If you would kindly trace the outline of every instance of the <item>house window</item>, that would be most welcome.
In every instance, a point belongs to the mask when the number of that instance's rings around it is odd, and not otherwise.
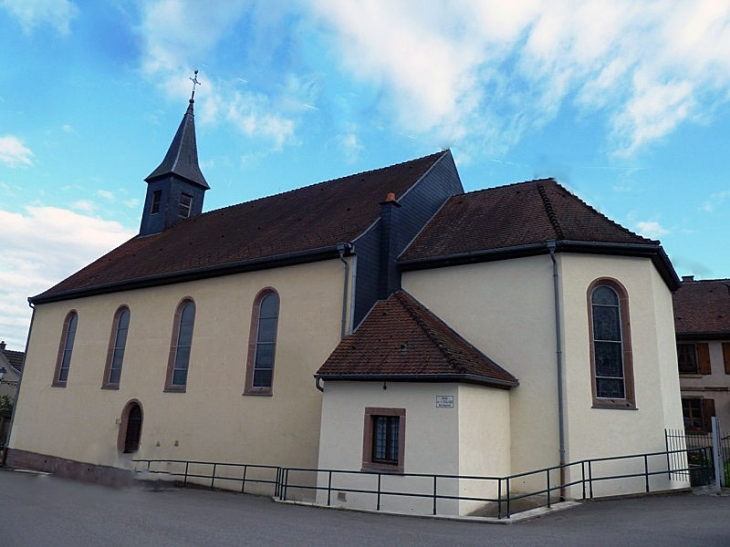
[[[594,282],[588,289],[590,316],[593,406],[608,408],[635,408],[631,346],[628,311],[628,299],[626,291],[620,283],[611,279],[602,279]]]
[[[192,340],[195,316],[195,303],[190,299],[186,299],[181,302],[176,311],[174,322],[166,380],[166,391],[179,391],[184,392],[186,387]]]
[[[159,213],[160,207],[161,198],[162,190],[157,190],[153,192],[152,201],[150,212],[151,214],[155,214]]]
[[[140,444],[143,419],[142,409],[138,401],[133,400],[126,405],[122,413],[121,422],[117,441],[118,449],[124,453],[133,453],[138,451]]]
[[[715,414],[715,407],[713,399],[690,398],[682,398],[682,406],[685,430],[689,431],[700,432],[710,432],[712,428],[711,423],[711,419]]]
[[[181,193],[180,203],[179,216],[183,218],[187,218],[191,215],[193,196],[185,193]]]
[[[677,344],[678,366],[679,372],[683,374],[700,374],[707,375],[711,374],[711,367],[709,349],[708,343],[681,343]]]
[[[125,306],[118,309],[115,314],[111,334],[102,388],[118,388],[120,379],[126,344],[130,318],[130,310]]]
[[[78,318],[76,311],[72,311],[67,314],[65,319],[61,338],[55,371],[53,385],[55,386],[64,387],[67,382],[77,328]]]
[[[279,311],[279,297],[275,290],[268,288],[259,293],[254,302],[249,339],[249,345],[246,378],[245,394],[272,394],[273,378]]]
[[[367,407],[365,411],[362,470],[387,471],[398,473],[402,473],[404,469],[405,427],[405,409],[383,408],[373,408]]]

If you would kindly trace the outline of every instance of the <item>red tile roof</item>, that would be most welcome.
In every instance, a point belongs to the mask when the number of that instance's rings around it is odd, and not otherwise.
[[[675,328],[678,337],[730,338],[730,279],[716,279],[714,280],[690,281],[683,281],[680,289],[673,294],[674,306]]]
[[[291,255],[351,242],[365,231],[379,216],[380,204],[391,191],[399,198],[410,188],[439,160],[451,152],[443,151],[419,159],[318,184],[194,216],[159,234],[134,238],[33,299],[36,303],[81,295],[111,287],[119,289],[121,285],[198,272],[211,272],[238,264]]]
[[[517,379],[478,350],[406,292],[398,290],[386,300],[377,303],[355,332],[343,339],[316,374],[326,380],[458,381],[486,384],[505,389],[518,385]]]
[[[652,245],[659,246],[659,242],[642,237],[617,224],[582,201],[552,179],[542,179],[482,190],[452,197],[400,258],[404,261],[424,259],[543,243],[549,240]]]

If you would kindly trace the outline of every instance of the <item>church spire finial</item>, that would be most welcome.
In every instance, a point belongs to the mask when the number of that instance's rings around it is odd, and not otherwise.
[[[194,72],[194,76],[193,78],[189,78],[193,83],[193,87],[190,102],[192,103],[194,102],[195,86],[198,85],[202,85],[197,79],[197,75],[199,71],[197,68]]]

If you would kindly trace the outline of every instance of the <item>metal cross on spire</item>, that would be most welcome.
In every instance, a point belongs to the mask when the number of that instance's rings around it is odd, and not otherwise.
[[[192,93],[190,101],[194,101],[195,87],[197,85],[202,85],[197,79],[198,70],[194,70],[194,77],[189,79],[193,82],[193,86]]]

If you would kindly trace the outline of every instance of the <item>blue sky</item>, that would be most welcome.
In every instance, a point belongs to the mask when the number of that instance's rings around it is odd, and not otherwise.
[[[142,181],[160,163],[187,106],[193,70],[200,69],[195,108],[199,155],[203,171],[212,189],[206,194],[206,210],[422,156],[446,147],[452,148],[466,190],[473,190],[552,175],[588,203],[631,230],[662,241],[679,274],[705,278],[730,278],[730,243],[726,221],[730,216],[730,55],[730,2],[715,0],[680,1],[458,0],[319,0],[281,1],[111,0],[96,2],[61,0],[0,0],[0,283],[0,336],[14,349],[23,349],[31,313],[25,301],[137,233],[146,184]]]

